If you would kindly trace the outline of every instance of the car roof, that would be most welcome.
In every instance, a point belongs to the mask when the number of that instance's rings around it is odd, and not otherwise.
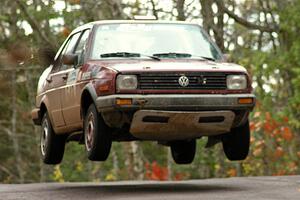
[[[162,24],[193,24],[198,24],[196,23],[189,22],[183,21],[176,21],[160,20],[103,20],[99,21],[96,21],[88,23],[93,25],[98,24],[110,24],[114,23],[118,24],[119,23],[130,23],[134,24],[141,23],[145,23]]]
[[[120,24],[124,23],[128,24],[137,24],[141,23],[150,24],[181,24],[198,25],[199,27],[199,24],[194,22],[178,21],[157,20],[102,20],[100,21],[96,21],[90,22],[86,24],[80,26],[73,30],[72,33],[76,32],[89,28],[91,28],[96,25],[107,24]]]

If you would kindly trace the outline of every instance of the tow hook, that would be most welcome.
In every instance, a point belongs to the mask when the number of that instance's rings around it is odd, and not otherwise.
[[[143,106],[148,102],[146,99],[137,99],[136,102],[138,105]]]

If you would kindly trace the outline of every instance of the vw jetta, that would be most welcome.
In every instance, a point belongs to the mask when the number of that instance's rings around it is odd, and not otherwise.
[[[151,140],[170,147],[174,161],[179,164],[187,164],[193,161],[196,148],[196,140],[202,137],[208,137],[207,148],[221,141],[226,156],[230,160],[242,160],[246,158],[249,150],[250,134],[248,116],[255,104],[255,97],[252,93],[251,80],[245,68],[236,64],[226,62],[221,52],[199,25],[184,22],[144,21],[105,21],[93,22],[76,28],[69,36],[61,46],[49,67],[45,69],[39,80],[36,101],[36,107],[32,112],[32,117],[35,124],[42,126],[41,133],[41,153],[44,163],[51,164],[60,163],[63,158],[65,143],[74,140],[84,144],[89,159],[95,161],[103,161],[107,159],[113,141]]]

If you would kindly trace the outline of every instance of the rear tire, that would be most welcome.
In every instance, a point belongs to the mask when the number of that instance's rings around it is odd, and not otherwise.
[[[185,141],[175,141],[171,142],[170,149],[171,147],[171,152],[174,162],[178,164],[189,164],[193,162],[195,156],[196,148],[196,141],[194,138],[193,140]]]
[[[225,134],[222,139],[223,149],[226,156],[230,161],[234,161],[243,160],[247,158],[249,152],[250,144],[250,134],[249,121],[247,120],[245,124],[239,127],[232,129],[230,133]]]
[[[85,116],[84,123],[84,132],[85,146],[87,154],[88,159],[92,160],[93,161],[104,161],[108,158],[110,151],[112,142],[111,137],[111,130],[105,123],[102,117],[98,112],[94,104],[91,104],[88,109]]]
[[[66,135],[59,135],[55,134],[55,133],[52,126],[47,112],[43,115],[42,122],[42,129],[40,141],[41,153],[42,159],[45,164],[58,164],[62,161],[64,153],[66,139]]]

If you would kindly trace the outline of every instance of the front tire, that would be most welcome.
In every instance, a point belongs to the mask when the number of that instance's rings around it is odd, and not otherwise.
[[[175,141],[171,142],[170,149],[171,147],[171,153],[174,161],[178,164],[189,164],[193,162],[195,156],[196,148],[196,141],[194,138],[193,140],[185,141]]]
[[[249,152],[250,144],[250,133],[249,122],[247,119],[246,123],[239,127],[232,129],[230,133],[225,134],[222,139],[223,149],[226,156],[230,161],[234,161],[243,160],[247,158]]]
[[[111,130],[105,123],[101,115],[98,113],[94,104],[91,104],[88,109],[85,116],[84,123],[84,132],[85,146],[87,154],[88,159],[92,160],[93,161],[104,161],[108,158],[110,151],[112,142],[111,137]]]
[[[58,164],[62,161],[64,153],[66,137],[65,135],[59,135],[55,134],[55,133],[52,126],[47,112],[43,115],[42,122],[42,129],[40,141],[41,153],[42,159],[45,164]]]

